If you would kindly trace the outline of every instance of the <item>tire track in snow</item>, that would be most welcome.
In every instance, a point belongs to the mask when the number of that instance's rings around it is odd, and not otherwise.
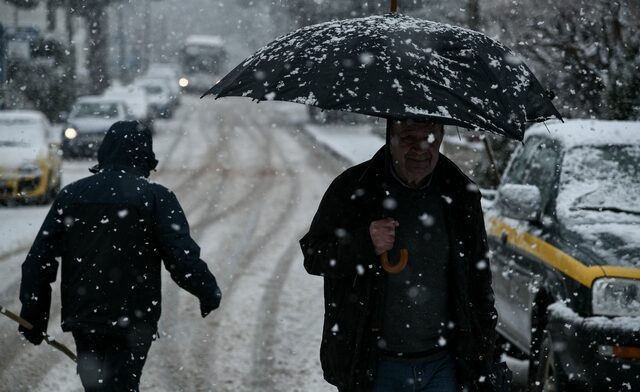
[[[31,244],[16,248],[18,249],[15,249],[11,250],[0,255],[0,263],[4,262],[18,255],[22,254],[26,254],[26,252],[30,249],[31,245]]]
[[[163,288],[162,301],[163,305],[163,316],[160,321],[159,330],[160,339],[152,347],[151,356],[156,355],[161,359],[159,364],[161,369],[156,376],[161,385],[151,386],[155,389],[161,386],[164,390],[175,391],[191,390],[187,387],[194,384],[188,380],[194,380],[198,371],[191,366],[184,366],[188,362],[188,352],[182,351],[182,341],[184,336],[190,336],[184,332],[184,320],[180,320],[181,299],[185,297],[178,286],[172,283],[167,283]],[[200,192],[202,187],[213,185],[218,189],[222,188],[227,176],[224,170],[220,172],[210,170],[211,160],[204,160],[196,170],[192,170],[178,185],[177,192],[186,189],[190,189],[186,202],[182,202],[186,214],[195,209],[194,205],[202,201],[202,196],[207,192]],[[220,126],[219,143],[212,143],[205,156],[215,159],[216,166],[221,165],[217,160],[221,153],[226,149],[228,141],[226,126]],[[198,117],[200,122],[195,128],[205,135],[206,140],[211,140],[209,125],[216,122],[209,119],[204,119],[200,110]],[[195,224],[190,226],[196,240],[198,236],[199,223],[205,219],[197,217]],[[208,206],[214,205],[220,195],[219,191],[207,201]],[[198,301],[189,295],[188,301]],[[148,379],[143,371],[143,380]],[[193,195],[198,197],[192,200]],[[207,178],[211,181],[203,181]]]
[[[281,298],[292,264],[295,259],[294,254],[299,251],[297,243],[293,242],[279,260],[267,283],[266,288],[261,300],[259,307],[262,311],[253,334],[253,360],[250,373],[251,377],[249,385],[254,390],[261,387],[267,390],[276,390],[277,386],[272,376],[276,373],[274,347],[276,343],[275,331],[277,330]]]
[[[193,390],[194,385],[197,391],[199,385],[206,385],[211,382],[207,374],[203,377],[197,370],[203,366],[198,355],[193,355],[188,351],[183,350],[183,340],[190,337],[193,341],[195,348],[203,347],[200,337],[208,335],[197,330],[202,328],[211,329],[199,320],[195,322],[185,324],[184,320],[178,320],[176,316],[163,318],[161,328],[170,331],[180,331],[180,337],[168,337],[172,340],[160,339],[164,343],[161,352],[168,354],[161,357],[172,359],[163,361],[162,367],[171,371],[162,373],[165,387],[169,385],[168,390]],[[222,194],[223,182],[217,184],[217,197],[210,197],[204,211],[211,213],[199,217],[198,221],[192,226],[194,237],[198,238],[201,230],[211,226],[249,202],[254,199],[256,194],[255,189],[250,190],[247,194],[240,197],[236,203],[221,211],[216,211],[215,204]],[[180,299],[193,302],[193,297],[180,292],[174,287],[168,294],[165,290],[163,301],[165,302],[164,309],[179,309]],[[257,220],[255,216],[247,215],[248,224],[243,225],[245,238],[252,238]],[[223,170],[219,173],[226,182],[229,176],[229,170]],[[269,149],[264,146],[259,150],[269,155]],[[222,130],[227,133],[226,139],[230,139],[230,129]],[[257,187],[261,189],[266,181],[260,181]],[[202,188],[203,184],[194,184],[194,189]],[[225,124],[237,123],[237,121],[224,121]],[[214,273],[220,278],[220,273],[214,269]],[[225,291],[224,282],[219,282]],[[205,321],[211,320],[213,316],[209,316]],[[175,355],[181,357],[176,361]],[[186,358],[183,354],[188,354]]]
[[[273,239],[287,229],[289,221],[295,216],[293,212],[298,204],[297,198],[300,194],[301,184],[300,176],[296,174],[287,158],[287,154],[278,143],[275,143],[276,150],[274,154],[279,160],[279,164],[283,166],[282,175],[275,177],[276,181],[270,182],[271,190],[277,192],[275,196],[275,203],[266,203],[272,197],[265,197],[265,201],[254,205],[254,210],[261,210],[265,208],[277,209],[275,217],[269,219],[273,224],[267,225],[274,229],[255,239],[252,245],[239,260],[236,264],[236,272],[232,277],[226,290],[226,298],[232,298],[235,294],[242,279],[247,275],[251,276],[257,268],[253,268],[256,262],[265,258],[257,257],[264,252],[265,247],[271,247]],[[219,352],[220,333],[214,330],[212,345],[208,348],[208,352]],[[244,381],[243,386],[250,391],[255,387],[252,376],[246,374],[240,378]],[[285,181],[285,186],[289,186],[286,196],[282,197],[281,181]],[[275,138],[274,132],[283,132],[279,130],[268,130],[269,138]],[[248,342],[253,343],[259,336],[249,337]],[[254,334],[260,331],[259,321]],[[260,308],[260,313],[268,311]],[[279,168],[274,168],[276,175]],[[272,311],[273,317],[278,313]],[[255,351],[251,346],[249,352]],[[275,329],[275,320],[272,325]],[[219,370],[215,373],[224,373]],[[249,369],[255,367],[251,365]],[[234,389],[235,385],[230,385]],[[213,365],[215,370],[215,361]]]
[[[243,222],[235,226],[243,228],[234,238],[241,238],[241,243],[251,243],[255,242],[256,229],[264,210],[260,208],[261,198],[265,198],[272,191],[273,185],[272,179],[276,172],[273,168],[273,147],[272,138],[259,130],[253,122],[242,124],[245,132],[249,132],[253,135],[243,135],[244,138],[249,137],[252,145],[256,146],[256,140],[263,140],[258,149],[259,155],[263,153],[264,157],[258,156],[254,158],[263,164],[269,170],[259,169],[255,171],[257,183],[242,197],[235,203],[219,212],[213,211],[207,220],[203,220],[203,226],[207,225],[209,230],[215,228],[214,223],[226,224],[223,219],[242,208],[243,214],[234,215],[234,219],[239,219]],[[198,339],[192,339],[191,343],[192,351],[191,362],[196,366],[206,362],[210,368],[215,367],[218,350],[217,340],[219,335],[216,331],[219,325],[215,316],[220,310],[208,317],[203,324],[199,324],[194,328],[198,328],[203,332],[194,334],[193,337],[204,335],[208,337],[206,346]],[[235,282],[244,270],[243,266],[249,258],[248,254],[250,247],[238,246],[237,242],[225,259],[234,261],[223,265],[218,264],[219,270],[214,271],[218,277],[220,285],[223,291],[223,300],[231,296]],[[202,374],[198,373],[196,377],[196,390],[204,390],[205,386],[212,384],[211,373]],[[240,174],[236,171],[230,172],[234,174]]]

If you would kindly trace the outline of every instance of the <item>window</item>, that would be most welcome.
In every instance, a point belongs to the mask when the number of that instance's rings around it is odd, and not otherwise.
[[[511,162],[504,178],[504,183],[527,185],[532,185],[537,186],[540,190],[543,210],[545,210],[554,194],[557,187],[560,149],[552,140],[547,140],[539,138],[529,138],[524,146],[520,146],[514,153],[514,158]]]
[[[516,184],[524,184],[524,179],[525,171],[529,157],[534,153],[535,144],[532,140],[528,140],[527,144],[518,147],[513,154],[513,157],[508,167],[503,180],[503,183]]]
[[[549,202],[557,189],[558,184],[559,162],[559,148],[555,142],[548,140],[539,140],[534,144],[533,153],[528,159],[524,174],[523,183],[529,185],[535,185],[540,189],[543,211],[547,207]]]

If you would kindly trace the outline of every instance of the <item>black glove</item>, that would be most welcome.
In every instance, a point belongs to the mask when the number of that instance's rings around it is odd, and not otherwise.
[[[41,344],[45,336],[46,335],[44,331],[35,328],[30,330],[20,325],[19,330],[19,331],[24,337],[27,340],[31,343],[35,345],[37,345]]]
[[[222,296],[221,291],[217,286],[214,295],[210,297],[200,299],[200,306],[201,314],[203,318],[216,309],[220,306],[221,298]]]

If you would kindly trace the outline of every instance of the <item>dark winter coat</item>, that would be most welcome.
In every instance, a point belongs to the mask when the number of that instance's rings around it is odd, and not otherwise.
[[[384,292],[384,272],[375,253],[369,230],[370,222],[390,216],[390,212],[384,210],[386,164],[384,147],[369,161],[348,169],[334,180],[325,194],[308,232],[301,241],[305,267],[309,274],[324,276],[325,315],[320,356],[325,379],[345,391],[369,390],[374,379],[378,356],[375,346],[380,330]],[[455,326],[451,344],[458,364],[461,379],[474,390],[488,390],[487,383],[478,384],[477,380],[489,373],[493,360],[493,347],[496,335],[495,328],[497,320],[491,283],[486,236],[478,188],[447,158],[440,155],[433,177],[445,200],[445,214],[451,249],[449,275],[450,298]]]
[[[214,277],[209,270],[206,263],[199,258],[200,249],[190,236],[186,217],[174,194],[161,185],[151,182],[146,178],[157,163],[152,150],[152,140],[148,129],[137,129],[137,122],[118,122],[108,131],[99,150],[97,173],[73,183],[64,188],[54,202],[22,267],[22,279],[20,291],[22,306],[21,316],[33,324],[37,333],[30,333],[31,338],[47,329],[51,297],[51,283],[55,281],[59,260],[62,265],[61,280],[62,329],[66,331],[94,329],[103,333],[120,333],[135,327],[155,332],[161,309],[161,260],[177,284],[200,299],[200,307],[203,317],[219,306],[221,294]]]

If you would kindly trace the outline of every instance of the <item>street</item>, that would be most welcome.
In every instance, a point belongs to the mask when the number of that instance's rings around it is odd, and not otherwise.
[[[200,317],[197,299],[181,289],[164,273],[162,315],[159,325],[160,339],[152,345],[142,378],[141,389],[155,391],[332,390],[322,379],[318,353],[323,311],[322,280],[305,273],[297,241],[306,231],[321,196],[331,180],[342,169],[336,159],[316,148],[308,137],[296,130],[296,123],[306,119],[305,106],[292,104],[257,105],[248,101],[232,99],[215,101],[187,96],[173,120],[159,122],[154,143],[160,169],[151,178],[175,191],[188,216],[193,236],[202,248],[201,256],[216,276],[223,291],[223,306],[205,319]],[[14,391],[82,390],[72,362],[46,344],[36,347],[20,339],[16,325],[3,318],[0,327],[3,348],[0,352],[0,385]],[[18,230],[3,223],[0,249],[6,250],[0,257],[0,272],[4,278],[0,284],[0,303],[16,312],[21,308],[18,299],[21,264],[48,208],[42,207],[14,207],[0,209],[0,221],[20,222]],[[54,288],[49,333],[73,348],[71,334],[62,334],[59,325],[59,288]],[[89,162],[65,160],[63,176],[65,183],[84,176]]]
[[[330,391],[334,389],[323,380],[319,360],[319,349],[323,312],[322,279],[305,273],[297,240],[306,232],[321,197],[329,183],[347,165],[299,130],[307,119],[306,108],[302,105],[282,103],[256,104],[242,99],[200,100],[193,96],[186,96],[174,119],[158,121],[154,149],[160,162],[157,172],[152,173],[151,179],[167,186],[175,192],[189,218],[192,234],[201,247],[201,255],[217,278],[223,291],[222,307],[203,320],[200,316],[197,299],[179,288],[164,270],[162,314],[159,325],[159,340],[152,345],[141,382],[141,390],[166,391]],[[3,348],[0,352],[0,384],[13,391],[83,390],[73,363],[56,350],[45,344],[35,347],[20,338],[15,324],[2,317],[0,327]],[[0,229],[0,274],[6,278],[0,281],[0,304],[19,313],[20,266],[49,206],[19,206],[0,209],[0,220],[6,223]],[[49,333],[73,349],[73,338],[60,330],[59,287],[54,286]],[[89,174],[90,161],[65,160],[62,178],[65,184]],[[516,384],[526,380],[524,363],[509,359]]]

